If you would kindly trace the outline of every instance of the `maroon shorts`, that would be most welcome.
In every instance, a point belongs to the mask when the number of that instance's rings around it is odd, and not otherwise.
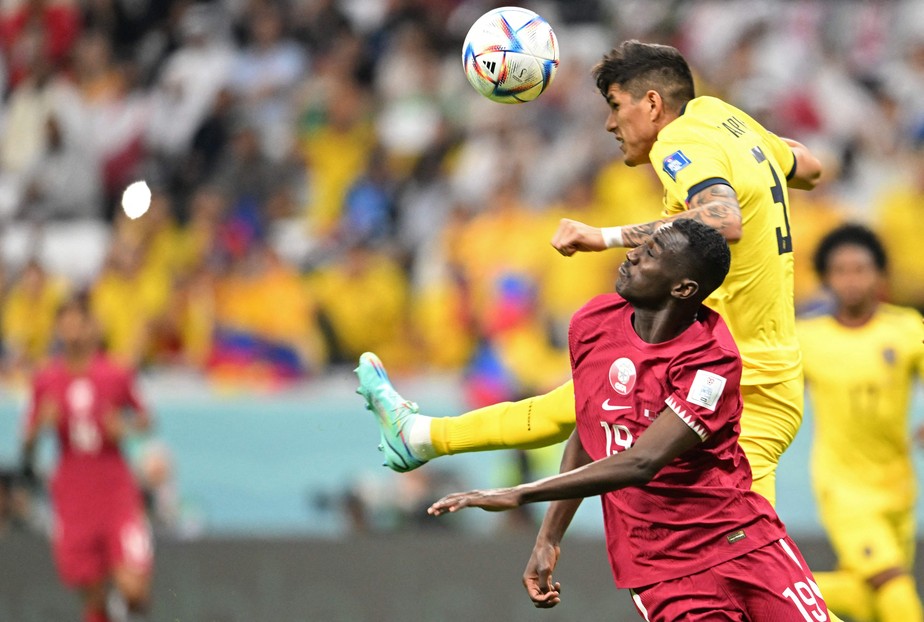
[[[56,566],[63,582],[72,587],[86,586],[104,579],[116,568],[124,568],[139,574],[150,573],[153,562],[153,543],[149,525],[143,513],[139,511],[127,511],[104,517],[97,516],[90,520],[75,520],[56,514],[52,544]]]
[[[633,600],[641,616],[649,622],[744,622],[825,622],[830,619],[827,608],[811,573],[799,550],[790,538],[786,537],[746,554],[693,575],[662,582],[639,590],[631,590]]]

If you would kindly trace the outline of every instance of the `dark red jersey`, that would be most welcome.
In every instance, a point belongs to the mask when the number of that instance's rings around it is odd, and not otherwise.
[[[86,369],[78,373],[70,371],[62,361],[56,359],[39,371],[33,382],[31,403],[26,418],[26,428],[35,428],[44,414],[55,417],[60,459],[51,486],[57,514],[82,516],[94,508],[98,509],[111,499],[132,499],[137,496],[137,487],[117,444],[106,431],[105,418],[122,416],[123,410],[129,408],[144,412],[144,408],[137,394],[132,373],[110,362],[105,356],[99,355],[93,358]]]
[[[678,577],[687,576],[749,552],[785,536],[785,529],[767,500],[750,490],[752,472],[738,441],[742,404],[739,387],[742,370],[739,352],[721,316],[702,306],[697,321],[674,339],[658,344],[645,343],[632,328],[633,309],[618,293],[595,297],[572,317],[569,337],[576,402],[577,429],[583,446],[594,461],[630,448],[659,414],[680,417],[703,441],[664,467],[647,485],[622,489],[602,496],[608,553],[617,587],[638,588]]]

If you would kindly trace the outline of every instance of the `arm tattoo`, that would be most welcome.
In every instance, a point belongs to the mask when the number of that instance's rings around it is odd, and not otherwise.
[[[741,227],[741,215],[740,206],[735,192],[730,186],[723,184],[715,184],[699,192],[690,199],[688,209],[681,213],[649,223],[635,225],[623,226],[621,232],[623,238],[624,246],[631,248],[639,246],[656,231],[661,224],[682,218],[693,219],[712,227],[724,235]]]

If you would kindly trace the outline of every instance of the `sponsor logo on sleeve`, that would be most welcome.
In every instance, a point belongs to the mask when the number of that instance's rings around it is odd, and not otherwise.
[[[670,176],[672,180],[676,181],[676,174],[691,163],[691,161],[682,151],[679,150],[667,156],[663,161],[663,170]]]
[[[705,408],[711,411],[715,410],[717,403],[723,392],[726,382],[726,378],[711,372],[704,370],[698,370],[691,385],[686,401],[697,406]]]

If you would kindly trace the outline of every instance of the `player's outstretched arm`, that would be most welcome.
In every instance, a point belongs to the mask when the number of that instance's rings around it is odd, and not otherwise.
[[[436,516],[468,507],[478,507],[491,511],[503,511],[528,503],[589,497],[628,487],[645,485],[667,464],[684,452],[701,442],[700,437],[669,408],[665,408],[633,446],[627,450],[567,472],[530,483],[508,488],[474,491],[447,495],[430,506],[427,513]]]
[[[723,183],[718,183],[704,189],[691,197],[686,211],[653,222],[617,227],[597,228],[569,219],[562,219],[551,243],[558,252],[565,256],[570,256],[579,251],[599,251],[616,247],[634,248],[644,243],[658,228],[671,221],[683,218],[697,220],[717,230],[731,243],[740,240],[742,233],[742,219],[740,207],[736,193],[731,187]]]
[[[781,137],[781,138],[791,149],[795,157],[796,162],[794,174],[788,178],[787,183],[788,187],[796,189],[806,190],[810,190],[814,189],[820,179],[823,170],[820,160],[812,154],[806,146],[795,140]]]

